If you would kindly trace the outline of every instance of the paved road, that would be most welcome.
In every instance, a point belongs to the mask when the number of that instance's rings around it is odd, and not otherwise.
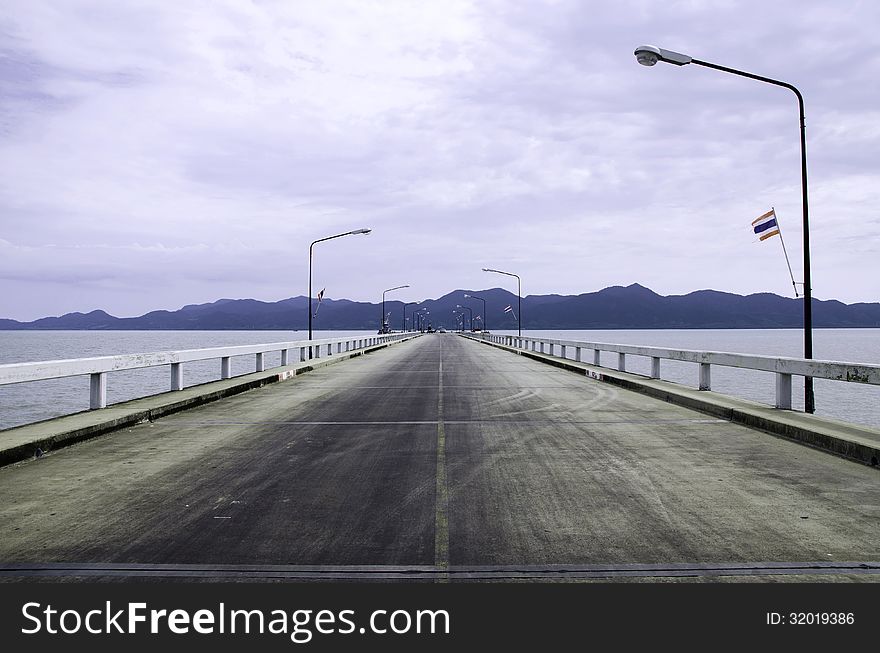
[[[719,569],[734,566],[756,574],[780,562],[833,564],[842,561],[880,561],[880,475],[877,470],[636,394],[452,335],[427,336],[279,383],[78,445],[41,459],[0,469],[0,561],[7,563],[79,563],[199,565],[346,565],[420,566],[442,570],[450,566],[527,566],[638,569],[650,577],[671,564]]]

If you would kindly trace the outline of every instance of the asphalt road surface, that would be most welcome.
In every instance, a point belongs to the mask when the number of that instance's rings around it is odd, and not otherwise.
[[[61,450],[43,458],[0,469],[0,561],[8,566],[74,567],[126,574],[138,563],[145,569],[200,569],[206,576],[248,566],[289,566],[290,573],[396,573],[468,569],[475,575],[519,568],[527,576],[542,569],[564,574],[580,568],[586,578],[597,569],[663,577],[669,569],[740,570],[740,576],[779,573],[780,562],[853,573],[847,579],[880,580],[880,574],[834,568],[845,562],[880,562],[880,475],[877,470],[753,430],[623,390],[450,334],[426,336],[278,383]]]

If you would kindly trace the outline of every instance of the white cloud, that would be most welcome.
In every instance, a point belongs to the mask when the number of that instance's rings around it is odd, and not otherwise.
[[[303,293],[308,242],[333,231],[372,225],[370,241],[326,246],[320,259],[331,296],[372,299],[380,287],[410,282],[414,299],[492,283],[479,270],[487,256],[518,265],[530,293],[583,292],[633,280],[671,294],[708,286],[736,292],[788,291],[778,251],[752,244],[747,223],[773,204],[784,218],[792,251],[800,240],[799,165],[796,102],[789,91],[697,67],[637,66],[633,46],[650,41],[712,61],[795,82],[806,95],[816,295],[851,301],[880,301],[875,246],[878,233],[876,87],[880,58],[870,54],[880,10],[869,3],[783,2],[614,2],[386,2],[258,3],[230,0],[223,2],[12,2],[0,22],[0,230],[6,260],[0,265],[5,297],[0,316],[28,319],[84,305],[130,314],[234,295],[274,299]]]

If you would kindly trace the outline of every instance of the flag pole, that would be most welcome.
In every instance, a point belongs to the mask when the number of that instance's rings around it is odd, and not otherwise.
[[[775,212],[775,207],[771,207],[771,211],[773,211],[774,216],[776,219],[778,229],[783,250],[790,274],[790,276],[794,290],[796,298],[800,296],[799,295],[796,286],[796,282],[794,281],[793,274],[789,259],[785,245],[779,221],[778,216]]]

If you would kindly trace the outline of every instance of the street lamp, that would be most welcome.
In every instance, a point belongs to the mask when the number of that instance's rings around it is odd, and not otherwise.
[[[804,316],[804,358],[809,359],[813,358],[812,347],[812,316],[808,197],[804,100],[799,90],[791,84],[739,70],[695,59],[687,55],[648,45],[642,45],[635,49],[634,53],[639,63],[646,66],[652,66],[661,61],[681,66],[691,63],[786,88],[792,91],[797,97],[799,109],[800,137],[803,238],[804,281],[803,286]],[[805,377],[805,412],[812,414],[815,410],[815,402],[812,377]]]
[[[403,311],[403,331],[406,331],[406,307],[410,305],[417,305],[421,303],[422,302],[409,302],[404,304]]]
[[[464,297],[467,298],[472,298],[477,299],[483,302],[484,309],[483,314],[482,323],[483,321],[483,330],[488,331],[487,321],[487,317],[486,300],[480,297],[470,294],[465,294]]]
[[[382,317],[380,321],[380,333],[386,333],[386,326],[387,322],[385,310],[385,294],[391,291],[411,287],[408,285],[403,285],[392,288],[383,291],[382,308]]]
[[[521,337],[521,319],[522,315],[521,306],[521,280],[519,276],[513,273],[493,269],[483,268],[482,270],[486,272],[498,273],[509,276],[516,277],[518,282],[518,312],[517,316],[518,324],[518,336]]]
[[[466,306],[460,305],[456,305],[457,308],[461,308],[469,311],[469,315],[471,331],[475,330],[474,329],[473,322],[473,312],[471,308]]]
[[[312,341],[312,322],[313,318],[312,307],[312,270],[313,248],[317,243],[345,236],[362,234],[365,235],[372,231],[368,228],[364,228],[338,234],[313,241],[310,245],[309,250],[309,303],[308,320],[309,340]],[[311,357],[311,346],[310,348],[310,359]]]
[[[452,313],[455,317],[457,324],[460,324],[460,331],[464,332],[464,316],[463,312],[460,312],[453,309]]]
[[[422,319],[425,315],[429,315],[430,313],[426,307],[422,307],[424,308],[417,310],[419,311],[414,311],[414,316],[418,316],[418,326],[417,330],[421,332],[422,328]]]

